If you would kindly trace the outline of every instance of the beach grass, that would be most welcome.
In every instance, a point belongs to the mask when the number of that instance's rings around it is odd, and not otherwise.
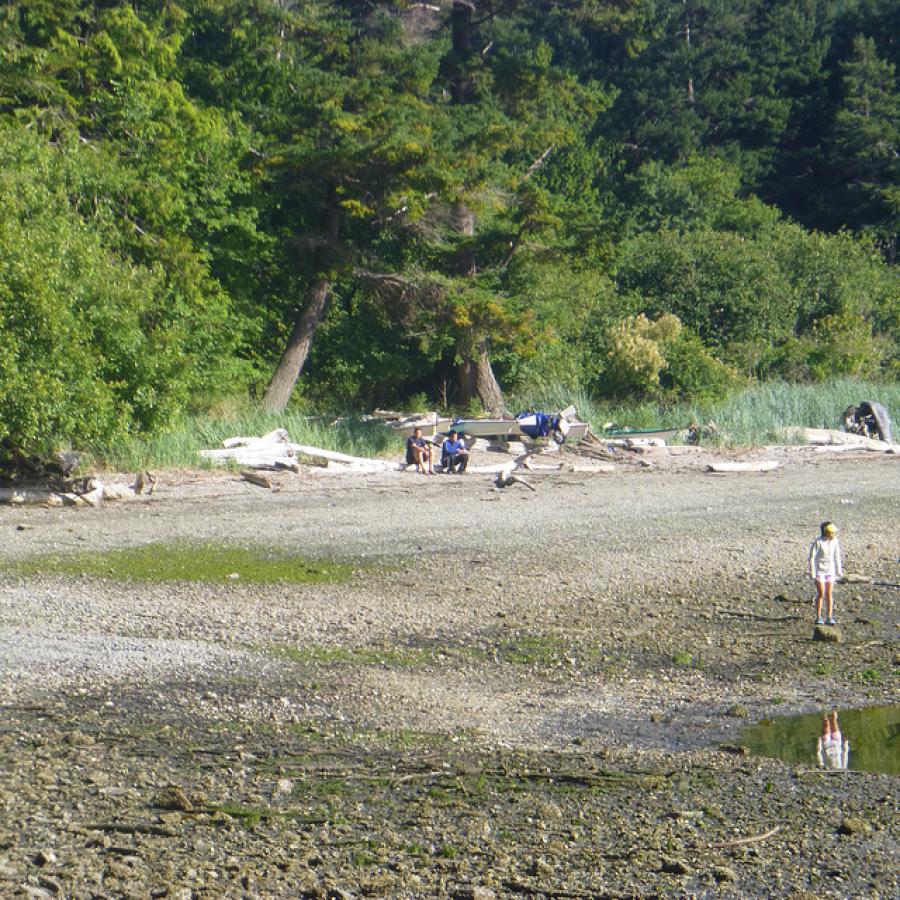
[[[221,447],[223,440],[236,436],[259,437],[277,429],[285,429],[293,442],[362,457],[375,457],[402,452],[403,441],[379,420],[356,416],[311,415],[297,412],[269,413],[249,408],[227,414],[186,417],[165,431],[146,438],[134,437],[113,445],[93,457],[97,462],[111,469],[122,471],[191,467],[197,468],[210,467],[214,465],[200,456],[200,450]]]
[[[900,415],[900,382],[877,383],[846,378],[824,383],[806,384],[771,382],[755,385],[717,401],[701,404],[683,403],[665,404],[653,402],[616,403],[596,400],[583,392],[552,388],[537,394],[517,397],[518,405],[524,408],[559,409],[574,403],[581,418],[589,422],[593,431],[600,434],[607,425],[634,429],[657,428],[687,428],[691,423],[704,424],[714,422],[717,428],[712,442],[739,447],[790,442],[782,430],[793,426],[836,429],[842,428],[842,413],[849,406],[865,400],[876,401],[886,407],[893,421]]]
[[[580,417],[599,435],[609,425],[634,429],[659,428],[685,429],[692,423],[703,425],[713,421],[717,429],[708,441],[726,446],[745,447],[792,440],[782,430],[791,427],[840,428],[843,409],[867,399],[885,405],[894,421],[900,414],[900,383],[841,379],[817,384],[770,382],[751,386],[718,401],[704,403],[616,402],[594,398],[587,391],[555,386],[509,396],[507,404],[513,413],[534,409],[559,410],[574,404]],[[236,436],[259,436],[283,427],[294,442],[362,457],[399,456],[403,449],[403,440],[377,419],[360,415],[314,415],[299,411],[268,413],[247,406],[219,414],[185,417],[166,431],[147,438],[134,437],[94,454],[94,462],[119,471],[207,467],[211,465],[199,455],[199,450],[219,447],[224,439]]]

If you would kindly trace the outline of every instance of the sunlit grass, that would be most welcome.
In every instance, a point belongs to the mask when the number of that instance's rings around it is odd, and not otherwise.
[[[293,442],[362,457],[375,457],[387,454],[401,454],[403,447],[403,440],[377,420],[367,420],[362,417],[311,416],[298,413],[267,413],[249,408],[222,416],[211,415],[187,417],[164,432],[147,438],[132,438],[109,447],[105,452],[94,454],[96,460],[111,468],[122,471],[186,467],[207,467],[211,464],[200,456],[200,450],[221,447],[223,440],[236,436],[259,437],[277,429],[285,429]]]
[[[895,421],[900,415],[900,384],[843,379],[821,384],[796,384],[776,382],[755,385],[716,402],[703,403],[613,402],[593,397],[585,391],[553,386],[511,395],[506,402],[513,413],[534,409],[553,411],[573,405],[595,433],[601,433],[607,424],[634,429],[661,428],[686,429],[693,421],[701,425],[714,421],[718,430],[714,442],[730,446],[750,446],[787,440],[781,430],[787,426],[841,428],[841,412],[849,405],[868,399],[883,403]],[[379,420],[356,416],[309,415],[301,412],[265,413],[248,406],[224,414],[187,417],[163,433],[143,439],[131,438],[94,455],[94,461],[120,471],[209,466],[198,451],[221,446],[223,439],[236,436],[258,437],[282,427],[294,442],[363,457],[402,456],[404,441]]]
[[[850,379],[842,379],[820,384],[798,384],[775,382],[756,385],[716,402],[701,404],[615,403],[593,399],[585,393],[552,388],[535,395],[523,395],[515,398],[516,408],[560,409],[573,403],[584,421],[588,421],[595,433],[601,433],[606,424],[635,429],[654,428],[687,428],[693,421],[700,425],[715,421],[718,431],[717,442],[732,446],[751,446],[787,440],[781,430],[790,426],[842,429],[841,415],[844,409],[863,400],[877,401],[886,407],[895,421],[900,413],[900,384],[867,382]]]

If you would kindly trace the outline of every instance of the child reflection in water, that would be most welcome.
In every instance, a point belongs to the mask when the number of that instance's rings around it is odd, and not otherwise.
[[[843,740],[838,721],[837,711],[833,710],[830,715],[823,715],[822,720],[822,731],[817,742],[817,757],[819,766],[826,769],[837,770],[846,770],[848,766],[849,748],[849,741]]]

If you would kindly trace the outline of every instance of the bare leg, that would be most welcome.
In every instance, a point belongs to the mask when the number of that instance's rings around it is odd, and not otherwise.
[[[824,584],[826,615],[828,619],[833,618],[833,583],[829,581]]]
[[[817,579],[815,580],[817,594],[816,599],[816,620],[822,618],[822,608],[825,591],[825,581]]]

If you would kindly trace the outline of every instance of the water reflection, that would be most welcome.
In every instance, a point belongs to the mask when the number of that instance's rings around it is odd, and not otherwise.
[[[818,763],[821,768],[837,770],[844,770],[848,768],[848,764],[850,745],[848,740],[844,740],[840,730],[837,710],[833,710],[831,714],[822,716],[822,731],[816,742],[816,751]]]
[[[813,764],[829,770],[865,770],[900,775],[900,705],[840,711],[840,722],[837,711],[827,714],[816,713],[765,720],[747,730],[741,741],[755,754],[778,758],[790,762]]]

